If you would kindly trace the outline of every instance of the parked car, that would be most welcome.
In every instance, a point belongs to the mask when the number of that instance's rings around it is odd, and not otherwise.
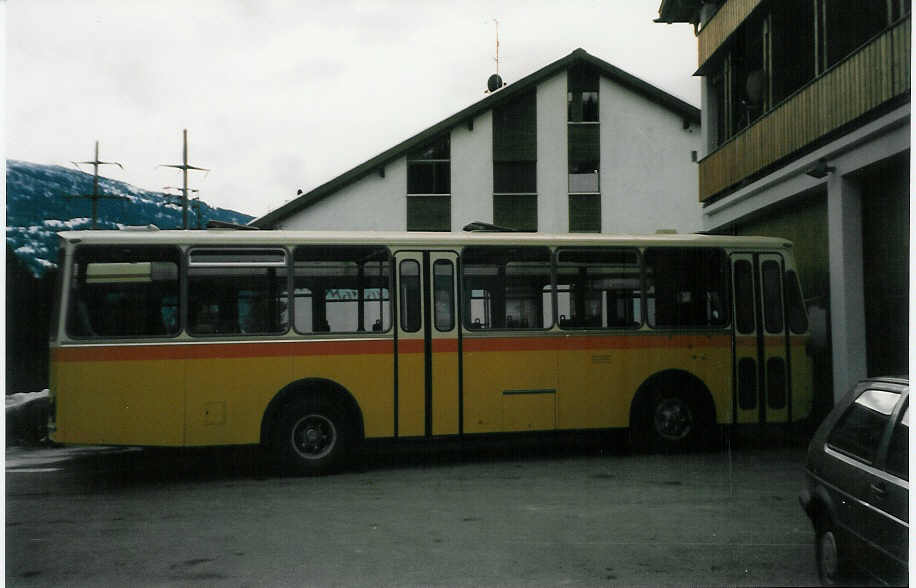
[[[868,574],[881,582],[907,584],[908,557],[908,378],[868,378],[860,382],[834,408],[817,430],[808,448],[805,485],[800,494],[800,502],[814,526],[816,541],[816,562],[821,581],[827,585],[849,581],[853,572]]]

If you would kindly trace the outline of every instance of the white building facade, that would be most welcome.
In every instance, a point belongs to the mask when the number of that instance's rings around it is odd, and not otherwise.
[[[579,49],[569,55],[516,82],[319,187],[251,223],[262,228],[341,230],[413,230],[460,231],[466,224],[479,221],[526,231],[551,232],[655,233],[660,230],[688,233],[701,229],[702,219],[697,190],[696,154],[700,147],[700,110]]]

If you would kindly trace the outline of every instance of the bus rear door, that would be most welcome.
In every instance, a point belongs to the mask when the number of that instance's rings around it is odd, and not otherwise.
[[[782,281],[784,261],[778,253],[732,253],[735,346],[734,351],[734,420],[738,423],[786,422],[788,418],[789,371],[787,364],[787,344]]]

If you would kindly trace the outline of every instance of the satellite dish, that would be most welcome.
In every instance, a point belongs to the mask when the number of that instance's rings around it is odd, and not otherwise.
[[[766,71],[759,69],[749,73],[747,77],[745,86],[746,92],[752,107],[756,108],[762,105],[767,82],[766,77]]]
[[[494,92],[499,89],[504,85],[502,78],[497,74],[492,74],[488,79],[487,83],[487,87],[489,92]]]

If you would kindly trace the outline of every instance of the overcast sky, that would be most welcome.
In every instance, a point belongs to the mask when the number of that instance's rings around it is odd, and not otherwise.
[[[181,129],[188,128],[190,163],[213,170],[206,174],[192,172],[190,183],[207,203],[259,216],[295,197],[298,188],[308,191],[485,97],[486,80],[495,70],[495,22],[499,21],[500,73],[509,84],[580,48],[694,105],[699,105],[699,82],[690,75],[696,68],[696,40],[689,25],[654,24],[660,0],[381,1],[134,1],[10,0],[6,7],[7,63],[6,118],[6,157],[12,159],[69,166],[72,160],[92,160],[94,141],[100,140],[102,159],[123,162],[125,171],[109,166],[103,174],[151,190],[180,185],[180,171],[156,166],[181,162]]]

